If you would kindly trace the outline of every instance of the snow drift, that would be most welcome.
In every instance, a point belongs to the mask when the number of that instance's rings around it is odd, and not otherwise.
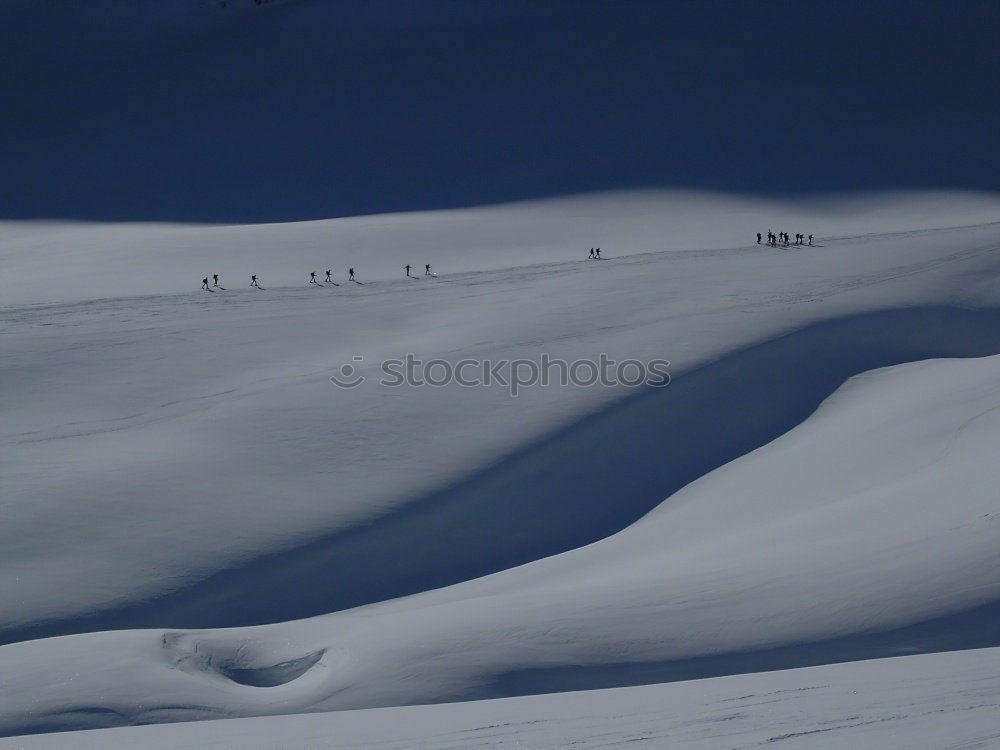
[[[996,641],[1000,582],[996,577],[1000,540],[991,437],[1000,426],[1000,356],[982,359],[932,360],[880,370],[852,379],[803,424],[767,445],[695,481],[631,527],[598,543],[462,584],[334,615],[257,628],[215,631],[102,633],[4,646],[6,733],[228,716],[423,703],[704,676],[728,659],[728,671],[746,671],[910,652],[979,646]]]
[[[809,216],[845,227],[812,248],[767,248],[740,241],[747,223],[766,229],[773,213],[803,218],[802,207],[723,201],[703,205],[705,224],[717,211],[715,250],[639,247],[633,218],[658,204],[666,217],[684,214],[669,196],[622,197],[507,207],[437,216],[376,217],[369,222],[389,236],[440,218],[441,254],[464,269],[432,279],[377,280],[362,287],[236,290],[82,299],[4,307],[4,460],[3,631],[0,726],[9,734],[157,722],[397,705],[643,683],[926,651],[995,645],[998,602],[995,449],[1000,308],[997,224],[990,223],[991,202],[961,197],[900,199],[872,214],[862,204],[819,207]],[[406,351],[449,359],[529,356],[669,358],[673,382],[660,390],[530,388],[516,398],[490,388],[334,388],[327,379],[341,364],[363,354],[362,373]],[[542,238],[574,223],[573,205],[633,217],[607,226],[620,235],[604,263],[573,260],[560,245],[541,239],[530,266],[500,267],[474,250],[496,221],[533,215]],[[66,226],[60,230],[64,248],[88,253],[96,275],[109,278],[118,263],[101,240],[124,230],[153,248],[181,230],[197,239],[179,257],[191,263],[215,228]],[[312,253],[313,224],[229,229],[251,253],[263,253],[272,236]],[[8,251],[28,278],[47,264],[29,246],[52,248],[52,227],[10,227]],[[407,250],[372,251],[389,269]],[[930,200],[941,209],[925,221],[914,217]],[[241,244],[219,245],[235,260]]]
[[[0,744],[20,750],[104,750],[142,746],[151,750],[204,747],[213,743],[253,750],[280,747],[290,750],[342,747],[380,748],[418,745],[439,748],[461,748],[484,743],[522,748],[580,747],[585,748],[632,747],[638,741],[656,747],[714,750],[721,746],[742,749],[780,742],[782,747],[809,749],[817,747],[851,750],[859,746],[903,750],[990,746],[998,737],[995,714],[1000,690],[996,674],[1000,651],[988,649],[915,656],[661,685],[498,700],[178,724],[20,737]]]

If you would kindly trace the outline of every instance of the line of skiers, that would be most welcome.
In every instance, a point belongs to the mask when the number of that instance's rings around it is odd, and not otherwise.
[[[780,232],[776,234],[768,229],[766,244],[775,247],[781,244],[787,248],[790,244],[813,246],[813,235],[809,233],[807,241],[806,235],[800,233],[796,233],[794,243],[790,243],[790,235],[786,232]],[[756,236],[756,244],[762,244],[762,234],[757,231]]]
[[[225,290],[225,287],[222,287],[219,282],[219,274],[212,274],[213,283],[212,288],[216,288]],[[260,289],[256,275],[251,275],[250,287],[254,287]],[[203,278],[201,290],[213,291],[209,288],[208,277]],[[315,278],[315,272],[311,275]]]
[[[327,269],[325,273],[324,283],[328,283],[334,285],[339,285],[333,280],[332,273],[332,269]],[[355,278],[355,270],[353,267],[348,269],[348,280],[360,284],[362,283]],[[308,284],[312,284],[319,285],[316,272],[310,272]],[[213,288],[225,289],[219,285],[219,274],[212,274]],[[251,275],[250,287],[261,289],[256,275]],[[208,276],[202,279],[202,285],[201,289],[211,291]],[[425,264],[425,276],[437,276],[432,272],[430,264]],[[411,274],[412,265],[408,264],[405,267],[406,276],[412,278],[417,278]]]
[[[790,235],[786,232],[775,233],[768,230],[766,244],[775,247],[781,244],[786,247],[791,244],[813,246],[813,235],[809,233],[808,237],[802,233],[796,233],[794,244],[790,240]],[[602,259],[601,248],[590,248],[588,259]],[[337,285],[332,276],[332,269],[327,269],[324,281],[326,283]],[[219,285],[219,274],[212,274],[213,288],[225,289]],[[403,267],[407,278],[417,278],[411,274],[412,266],[408,264]],[[355,277],[355,269],[350,267],[348,280],[353,281],[360,284]],[[425,264],[424,276],[436,276],[432,273],[430,264]],[[316,278],[316,272],[310,272],[309,284],[319,284]],[[256,275],[252,275],[250,286],[260,289]],[[762,244],[763,238],[762,233],[756,232],[756,244]],[[202,290],[210,290],[207,276],[202,283]]]
[[[768,230],[766,244],[776,248],[780,243],[787,248],[790,244],[813,246],[813,234],[808,234],[796,233],[794,244],[790,240],[790,235],[786,232],[775,233]],[[590,249],[588,259],[602,259],[600,247]],[[333,285],[337,285],[332,276],[332,269],[327,269],[324,282]],[[219,285],[219,274],[212,274],[213,288],[225,289]],[[256,275],[251,275],[250,287],[261,289]],[[417,278],[411,274],[412,266],[408,264],[403,267],[407,278]],[[348,280],[353,281],[360,284],[355,277],[355,269],[350,267]],[[319,285],[316,276],[316,272],[310,272],[309,283]],[[436,276],[432,273],[430,264],[425,264],[424,276]],[[207,277],[202,280],[202,289],[210,291]],[[762,244],[763,238],[762,233],[756,232],[756,244]]]
[[[406,277],[415,278],[411,273],[412,266],[410,264],[406,264],[403,268],[405,269],[405,273]],[[434,276],[437,275],[432,273],[430,264],[425,264],[425,271],[424,276]]]
[[[325,273],[324,283],[328,283],[334,285],[338,285],[334,280],[332,276],[332,269],[327,269]],[[360,284],[355,277],[355,271],[353,267],[348,270],[348,281],[353,281]],[[316,272],[310,272],[309,284],[318,284],[316,277]]]

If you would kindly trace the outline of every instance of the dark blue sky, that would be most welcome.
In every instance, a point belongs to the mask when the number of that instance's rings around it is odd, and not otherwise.
[[[468,0],[464,2],[389,0],[276,0],[259,8],[250,0],[231,0],[224,11],[212,0],[0,0],[0,218],[62,217],[131,220],[272,221],[475,204],[576,192],[633,187],[689,187],[772,195],[882,188],[1000,188],[1000,2],[877,2],[627,1]]]

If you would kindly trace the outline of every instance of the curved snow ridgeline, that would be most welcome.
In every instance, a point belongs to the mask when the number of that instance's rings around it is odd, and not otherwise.
[[[146,601],[8,632],[10,641],[46,634],[175,623],[183,627],[228,626],[294,619],[398,597],[481,576],[597,541],[630,525],[688,483],[773,440],[805,418],[847,378],[870,369],[937,357],[979,357],[1000,352],[1000,312],[940,307],[867,313],[820,322],[732,353],[676,377],[670,387],[643,390],[527,444],[501,460],[447,486],[416,497],[395,512],[321,536],[298,547],[260,556]]]
[[[583,253],[543,240],[529,266],[477,260],[476,231],[531,213],[547,238],[574,222],[571,200],[454,213],[440,251],[368,248],[374,268],[431,261],[440,277],[310,290],[303,277],[297,286],[84,299],[0,308],[5,331],[3,448],[4,522],[0,535],[0,731],[8,735],[135,724],[429,703],[669,681],[1000,643],[1000,528],[995,455],[1000,431],[1000,224],[990,223],[988,200],[935,202],[958,208],[915,219],[929,198],[895,199],[892,231],[876,232],[861,204],[808,209],[844,230],[810,248],[768,248],[745,242],[752,231],[768,229],[771,206],[727,200],[702,206],[716,249],[675,252],[603,242],[606,261],[588,262]],[[671,359],[672,383],[659,389],[529,388],[516,398],[491,388],[385,388],[370,380],[354,390],[335,389],[327,377],[360,354],[360,372],[376,377],[378,361],[408,352],[424,358],[617,357]],[[12,271],[37,279],[48,255],[89,253],[98,275],[112,275],[120,256],[96,240],[125,231],[155,248],[175,227],[5,226]],[[313,244],[310,225],[236,229],[257,254],[284,231],[289,263],[341,252]],[[647,213],[650,203],[584,198],[610,215]],[[370,218],[372,225],[403,238],[415,216]],[[208,228],[192,228],[185,262],[204,251]],[[239,260],[234,243],[219,250],[228,263]],[[666,217],[684,211],[661,195]],[[776,208],[805,222],[806,208]]]

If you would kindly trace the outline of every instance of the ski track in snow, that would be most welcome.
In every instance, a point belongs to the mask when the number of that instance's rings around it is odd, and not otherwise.
[[[468,249],[507,212],[512,225],[525,216],[554,236],[570,201],[431,215],[462,230],[441,253],[465,269],[419,284],[383,278],[328,295],[276,284],[263,291],[232,289],[224,294],[152,294],[14,305],[1,308],[5,514],[0,561],[0,639],[0,730],[9,734],[484,698],[669,681],[921,652],[997,645],[999,524],[990,446],[996,445],[1000,340],[1000,222],[986,221],[992,208],[956,208],[931,217],[939,226],[899,229],[905,218],[837,216],[854,233],[822,238],[822,247],[726,247],[718,221],[706,251],[680,247],[595,261],[565,261],[563,249],[537,248],[541,262],[504,268]],[[334,389],[326,379],[359,352],[371,377],[379,360],[409,351],[425,358],[595,357],[669,358],[673,383],[659,390],[532,388],[516,399],[491,389]],[[126,238],[231,233],[241,242],[286,232],[299,254],[322,222],[259,228],[61,227],[60,243],[125,232]],[[830,726],[793,726],[754,741],[780,745],[857,733],[898,719],[889,713],[829,716]],[[47,241],[44,227],[14,232],[11,259],[30,281],[45,264],[22,252]],[[743,235],[767,222],[764,208],[726,204]],[[655,719],[653,735],[625,737],[609,718],[609,746],[675,737]],[[374,268],[398,268],[398,249],[372,258]],[[427,215],[388,219],[394,237]],[[503,729],[498,741],[535,739]],[[870,231],[881,220],[897,231]]]

